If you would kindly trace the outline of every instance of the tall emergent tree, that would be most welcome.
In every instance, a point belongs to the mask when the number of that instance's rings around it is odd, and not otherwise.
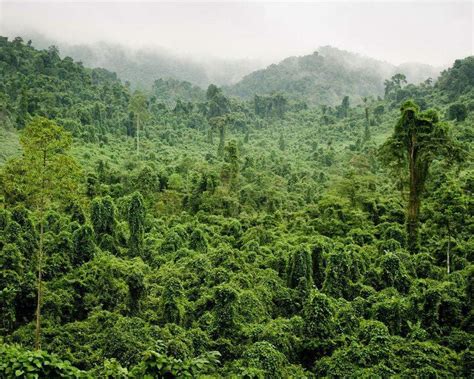
[[[210,119],[209,118],[209,123],[211,127],[210,131],[213,135],[214,130],[218,130],[219,132],[219,144],[217,154],[217,156],[221,159],[224,157],[225,143],[226,128],[227,118],[226,116],[217,116]]]
[[[446,267],[448,275],[451,270],[451,241],[456,241],[455,236],[459,236],[465,228],[464,223],[465,215],[469,214],[468,207],[468,201],[461,186],[461,182],[455,178],[444,177],[442,183],[435,189],[433,196],[436,200],[433,218],[445,235],[446,261]]]
[[[369,112],[369,108],[368,99],[369,98],[365,97],[363,99],[365,113],[366,123],[365,121],[364,136],[364,141],[368,141],[370,138],[370,132],[369,125],[370,127]]]
[[[37,295],[35,341],[36,350],[41,348],[41,326],[42,284],[42,277],[44,258],[44,243],[45,213],[60,199],[68,199],[76,193],[76,179],[79,169],[73,158],[68,155],[68,151],[72,142],[70,134],[54,122],[45,118],[37,116],[28,123],[20,138],[23,154],[21,158],[11,161],[6,165],[15,170],[20,170],[21,175],[16,175],[18,182],[13,184],[20,186],[26,198],[36,209],[39,221],[39,242],[36,256],[37,276]]]
[[[136,91],[133,95],[130,100],[129,107],[129,111],[133,113],[134,118],[135,122],[136,134],[136,143],[137,155],[139,155],[139,146],[140,138],[139,140],[140,128],[140,122],[144,122],[148,119],[149,115],[147,104],[147,100],[144,94],[140,91]]]
[[[206,92],[207,108],[207,117],[210,118],[222,116],[230,112],[230,103],[228,99],[223,95],[222,90],[213,84],[210,84]]]
[[[406,221],[408,240],[408,247],[411,252],[416,252],[418,245],[418,224],[421,198],[425,189],[425,183],[428,177],[430,165],[435,159],[446,158],[458,161],[461,157],[461,150],[455,141],[450,138],[448,125],[440,121],[437,112],[433,110],[421,112],[417,104],[411,100],[407,100],[401,107],[401,116],[397,123],[393,134],[384,144],[381,150],[383,159],[395,170],[401,170],[408,169],[409,194]]]
[[[368,103],[368,99],[369,98],[365,97],[363,99],[365,114],[366,122],[368,125],[369,121],[369,112]]]
[[[348,117],[348,113],[350,108],[349,96],[344,96],[344,97],[340,106],[337,107],[337,111],[339,119],[340,118],[344,118]]]
[[[391,95],[401,89],[403,85],[407,83],[406,76],[403,74],[398,73],[393,76],[392,76],[390,80],[385,80],[384,84],[385,88],[385,98],[390,98]]]

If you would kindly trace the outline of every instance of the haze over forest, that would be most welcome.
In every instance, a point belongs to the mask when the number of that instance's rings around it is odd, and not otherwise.
[[[70,44],[91,44],[99,41],[124,45],[129,48],[159,47],[180,55],[202,58],[239,59],[259,60],[264,64],[275,63],[289,56],[310,54],[319,47],[328,45],[355,52],[397,65],[408,62],[428,63],[435,66],[449,66],[457,57],[470,55],[473,47],[472,32],[472,3],[468,1],[414,2],[368,2],[262,3],[207,3],[187,2],[183,3],[141,2],[53,2],[1,1],[0,6],[0,32],[4,35],[24,34],[34,31],[44,34],[50,39]]]
[[[0,378],[316,378],[472,378],[474,329],[474,92],[473,5],[472,1],[256,3],[141,2],[1,1],[0,14]]]
[[[133,2],[101,3],[79,2],[40,2],[9,1],[0,3],[0,34],[12,37],[19,35],[32,40],[35,47],[44,48],[54,45],[58,47],[62,56],[70,56],[90,67],[103,67],[115,72],[135,88],[150,89],[154,79],[169,78],[187,81],[204,88],[209,84],[232,85],[248,74],[292,56],[310,55],[323,46],[330,46],[357,54],[359,65],[362,58],[368,58],[362,63],[379,75],[381,81],[399,71],[406,75],[409,82],[418,83],[429,77],[436,78],[440,71],[450,65],[457,57],[470,55],[473,49],[472,30],[472,5],[468,2],[434,3],[427,7],[420,3],[384,3],[342,2],[333,4],[321,2],[292,4],[288,3],[171,3],[147,2],[139,4]],[[408,38],[417,29],[418,38]],[[405,27],[399,28],[396,24],[401,22]]]

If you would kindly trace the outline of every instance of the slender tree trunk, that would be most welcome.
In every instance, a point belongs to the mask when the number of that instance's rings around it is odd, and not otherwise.
[[[40,211],[40,237],[38,254],[37,271],[37,297],[36,318],[35,341],[35,349],[37,350],[41,349],[41,317],[42,295],[42,271],[43,249],[43,237],[44,233],[43,216],[43,208]]]
[[[219,128],[219,134],[220,132],[219,138],[218,155],[218,157],[222,159],[224,157],[225,141],[225,128],[222,124]]]
[[[44,214],[45,200],[44,195],[46,184],[45,176],[46,164],[47,159],[46,156],[46,152],[43,152],[43,170],[42,177],[41,186],[40,209],[39,208],[40,215],[40,236],[38,253],[37,260],[37,299],[36,316],[35,339],[35,349],[40,351],[41,347],[41,317],[42,295],[42,270],[44,235]]]
[[[138,115],[136,120],[137,124],[136,137],[137,145],[137,155],[139,155],[139,119]]]
[[[447,254],[447,274],[450,274],[450,243],[451,237],[449,221],[447,225],[448,233],[448,237]]]
[[[410,148],[409,165],[410,176],[409,181],[409,197],[408,204],[407,223],[408,245],[409,252],[416,253],[418,248],[418,221],[420,205],[420,202],[418,190],[418,184],[419,179],[416,170],[416,160],[415,149],[414,147],[415,143],[412,139],[412,143]]]
[[[214,143],[213,132],[212,128],[209,128],[208,133],[208,143],[212,144],[213,145]]]

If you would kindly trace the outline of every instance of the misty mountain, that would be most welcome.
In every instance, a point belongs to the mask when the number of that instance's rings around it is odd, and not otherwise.
[[[292,98],[301,99],[311,104],[338,104],[346,94],[357,104],[364,96],[382,96],[384,92],[384,80],[397,73],[405,74],[409,83],[417,84],[429,78],[435,79],[441,70],[428,64],[406,63],[399,66],[329,46],[321,47],[311,55],[296,57],[289,57],[277,64],[273,64],[264,69],[259,69],[261,62],[249,60],[228,60],[212,58],[193,58],[180,56],[168,50],[156,47],[133,49],[128,48],[123,45],[103,42],[76,45],[58,42],[36,33],[29,33],[24,40],[31,38],[35,47],[44,49],[52,45],[58,46],[61,57],[69,56],[89,67],[100,67],[117,73],[119,78],[130,83],[133,88],[140,88],[157,94],[155,80],[163,79],[157,86],[165,90],[160,98],[171,93],[171,102],[179,98],[185,100],[196,99],[202,97],[197,87],[204,89],[211,83],[224,87],[226,94],[248,99],[256,94],[270,94],[276,92],[284,92]]]
[[[162,78],[169,78],[192,82],[198,85],[205,85],[209,81],[205,71],[202,66],[178,57],[172,55],[166,51],[157,49],[153,50],[143,49],[132,51],[122,46],[101,42],[93,45],[76,45],[60,48],[64,55],[67,55],[78,61],[82,61],[86,67],[102,67],[114,72],[123,80],[129,82],[135,88],[150,89],[151,85],[155,79]]]
[[[319,47],[318,52],[325,57],[341,63],[345,66],[351,69],[369,69],[377,74],[385,80],[386,79],[397,73],[401,73],[405,75],[408,83],[418,84],[424,81],[428,78],[435,79],[440,75],[440,72],[446,67],[436,67],[429,64],[414,62],[408,62],[398,65],[394,65],[388,62],[375,59],[370,57],[366,57],[356,53],[343,50],[329,46]]]
[[[58,46],[61,57],[69,56],[76,61],[81,61],[87,67],[100,67],[115,72],[124,81],[128,81],[133,88],[139,88],[147,90],[151,90],[155,80],[160,79],[171,79],[183,81],[205,88],[211,83],[219,85],[229,85],[237,82],[247,74],[263,66],[259,61],[245,60],[229,60],[214,58],[192,58],[176,54],[166,49],[157,47],[150,47],[135,49],[131,49],[123,45],[105,42],[101,42],[90,44],[71,44],[59,42],[38,33],[31,32],[25,34],[24,40],[31,39],[34,47],[41,49],[45,49],[52,45]]]
[[[408,81],[415,84],[423,81],[430,77],[434,79],[438,76],[440,69],[424,64],[411,63],[398,66],[332,47],[327,46],[319,48],[314,54],[298,57],[289,57],[277,64],[273,64],[264,69],[256,71],[246,76],[238,83],[226,88],[226,93],[244,98],[251,97],[255,94],[268,94],[276,92],[285,92],[295,98],[303,99],[312,104],[338,104],[346,94],[358,102],[364,96],[382,96],[384,92],[384,80],[396,73],[402,73],[406,75]]]

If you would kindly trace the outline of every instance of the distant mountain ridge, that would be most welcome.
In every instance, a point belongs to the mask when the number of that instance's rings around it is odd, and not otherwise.
[[[437,67],[425,63],[413,62],[407,62],[397,65],[371,57],[364,56],[360,54],[340,49],[330,46],[323,46],[317,50],[320,54],[328,58],[332,58],[336,60],[341,60],[347,67],[360,68],[371,68],[385,80],[396,73],[403,73],[407,78],[408,83],[419,84],[428,78],[435,79],[440,75],[441,71],[448,67]]]
[[[116,73],[124,81],[128,81],[133,88],[140,88],[146,90],[151,90],[155,80],[160,79],[170,79],[188,82],[205,89],[209,84],[226,85],[235,83],[249,73],[264,65],[256,60],[230,60],[215,58],[192,58],[180,55],[163,48],[156,47],[132,49],[120,44],[104,42],[100,42],[89,44],[70,44],[56,41],[36,32],[28,32],[21,36],[25,41],[30,39],[34,48],[45,49],[52,45],[58,47],[61,57],[69,56],[76,61],[80,61],[87,67],[100,67]]]
[[[51,45],[58,46],[61,57],[69,56],[89,67],[101,67],[116,73],[120,79],[130,83],[132,87],[155,92],[155,80],[171,81],[166,85],[166,93],[172,93],[172,101],[178,98],[186,99],[202,97],[195,86],[205,89],[210,83],[223,86],[226,94],[243,98],[250,98],[257,94],[269,94],[282,91],[292,98],[306,101],[310,105],[334,105],[340,103],[343,97],[347,95],[356,103],[366,96],[382,96],[384,92],[384,80],[397,73],[405,74],[409,83],[417,84],[429,78],[436,79],[442,69],[427,64],[411,63],[396,65],[329,46],[321,47],[312,54],[285,58],[281,62],[256,70],[262,64],[256,61],[248,60],[193,59],[179,56],[165,49],[153,48],[128,49],[122,45],[102,42],[92,44],[72,45],[60,43],[37,33],[28,33],[23,39],[33,39],[33,46],[44,49]],[[186,94],[188,88],[191,92]],[[185,82],[180,84],[176,81]]]
[[[283,92],[295,98],[303,99],[314,105],[319,104],[326,104],[333,105],[339,103],[346,94],[359,102],[363,96],[382,96],[384,92],[384,80],[397,73],[402,73],[406,75],[408,82],[416,84],[429,78],[436,79],[441,69],[424,64],[408,63],[397,66],[371,58],[364,57],[360,55],[328,46],[320,48],[312,54],[298,57],[289,57],[277,64],[273,64],[264,69],[256,71],[247,75],[240,82],[225,88],[228,94],[245,98],[251,97],[255,94],[268,94],[276,92]]]

